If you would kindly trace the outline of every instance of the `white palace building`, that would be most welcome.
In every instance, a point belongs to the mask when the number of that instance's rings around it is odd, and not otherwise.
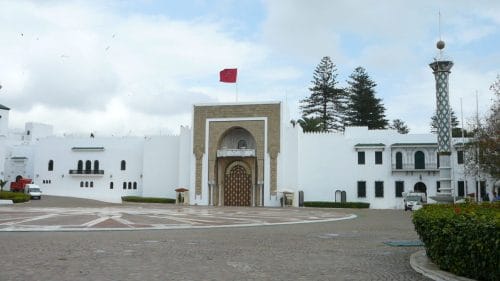
[[[121,202],[121,196],[167,197],[176,198],[176,188],[187,188],[186,201],[193,205],[230,206],[279,206],[283,191],[295,192],[293,205],[298,205],[298,192],[303,191],[304,201],[330,201],[369,202],[371,208],[386,209],[403,208],[402,192],[425,191],[429,197],[436,195],[439,187],[439,166],[437,154],[437,137],[433,134],[400,134],[393,130],[369,130],[365,127],[347,127],[343,133],[304,133],[301,128],[290,123],[284,105],[279,102],[261,103],[201,104],[192,106],[193,120],[190,127],[181,127],[179,135],[134,137],[62,137],[53,135],[52,126],[36,123],[27,123],[23,133],[8,133],[9,108],[0,105],[0,177],[9,181],[6,187],[19,176],[33,179],[41,188],[44,195],[51,195],[87,198],[111,202]],[[464,176],[463,154],[461,139],[453,139],[451,155],[451,179],[453,196],[463,196],[467,193],[487,194],[493,191],[494,182],[485,177],[479,179]]]

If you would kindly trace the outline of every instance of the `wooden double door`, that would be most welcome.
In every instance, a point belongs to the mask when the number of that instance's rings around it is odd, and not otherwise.
[[[224,206],[251,206],[252,202],[252,176],[250,171],[241,165],[231,165],[224,175]]]

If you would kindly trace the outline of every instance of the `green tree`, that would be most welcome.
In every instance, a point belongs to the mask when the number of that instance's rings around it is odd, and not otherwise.
[[[390,125],[389,126],[390,130],[391,129],[397,130],[398,133],[403,134],[408,134],[410,130],[409,129],[405,122],[400,119],[394,119]]]
[[[309,89],[311,93],[309,97],[301,100],[300,108],[302,112],[302,118],[318,118],[320,121],[322,131],[329,131],[334,130],[339,131],[343,130],[343,114],[344,91],[336,86],[337,82],[336,79],[337,75],[335,66],[329,56],[324,56],[314,71],[312,85]]]
[[[345,113],[345,124],[351,126],[368,126],[369,129],[382,129],[387,127],[388,121],[385,117],[385,108],[381,102],[381,100],[375,97],[375,88],[377,85],[369,76],[363,67],[357,67],[349,77],[351,79],[347,81],[349,85],[347,89],[347,107]]]
[[[302,128],[304,132],[317,132],[322,131],[322,126],[321,119],[319,118],[312,118],[302,117],[304,118],[298,120],[297,122]]]
[[[2,179],[0,179],[0,192],[3,192],[3,189],[4,187],[8,181],[6,181]]]

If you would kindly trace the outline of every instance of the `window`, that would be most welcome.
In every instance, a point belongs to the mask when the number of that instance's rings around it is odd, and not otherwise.
[[[375,154],[375,164],[382,164],[382,151],[376,151]]]
[[[402,154],[401,152],[397,152],[396,155],[396,169],[401,169],[403,168],[402,159]]]
[[[93,188],[93,181],[90,182],[90,187]]]
[[[46,182],[46,180],[43,180],[42,183],[45,184]]]
[[[396,181],[395,184],[395,196],[398,197],[402,197],[402,193],[404,192],[404,181]]]
[[[383,182],[381,181],[376,181],[375,184],[375,197],[384,197],[384,191]]]
[[[439,153],[436,153],[436,157],[437,161],[436,160],[437,164],[437,168],[441,167],[440,166],[440,160]]]
[[[114,188],[114,183],[112,182],[110,182],[110,184],[109,188],[112,189]]]
[[[53,168],[54,164],[53,160],[49,160],[48,165],[48,171],[53,171]]]
[[[126,182],[123,182],[123,188],[124,190],[128,187],[127,186]]]
[[[366,182],[364,181],[359,181],[358,180],[357,185],[358,198],[366,198]]]
[[[425,169],[425,156],[423,152],[421,151],[417,151],[414,157],[415,169]]]
[[[123,160],[121,162],[121,170],[126,170],[126,162],[127,161]]]
[[[247,148],[247,144],[246,140],[239,140],[238,143],[238,149],[245,149]]]
[[[91,166],[92,164],[90,160],[87,160],[85,164],[85,171],[86,173],[90,173],[91,171]]]
[[[130,182],[128,182],[128,189],[132,189],[132,183]]]
[[[137,188],[137,182],[134,182],[133,185],[133,189],[136,190]]]
[[[94,171],[98,171],[99,169],[99,162],[100,161],[96,160],[94,162]]]
[[[465,188],[464,181],[458,181],[458,196],[463,197],[465,196]]]
[[[358,154],[358,164],[365,164],[365,152],[363,151],[359,151]]]
[[[79,160],[77,165],[77,169],[79,172],[83,171],[83,161],[81,160]]]
[[[82,180],[80,183],[80,187],[84,188],[82,187],[84,187],[84,182]]]
[[[436,188],[437,192],[440,192],[440,181],[437,181],[436,184]]]
[[[87,186],[88,188],[89,184],[86,180],[85,185],[86,188]]]
[[[457,150],[457,163],[460,164],[464,164],[464,152],[463,150],[459,150],[458,152]]]

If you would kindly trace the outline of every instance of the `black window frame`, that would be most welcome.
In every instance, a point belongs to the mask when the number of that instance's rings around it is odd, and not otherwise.
[[[404,181],[395,181],[395,197],[397,198],[401,198],[403,197],[404,187]]]
[[[458,150],[457,153],[457,164],[464,164],[464,151],[462,150]]]
[[[414,169],[416,170],[420,170],[425,169],[425,154],[424,152],[419,150],[420,151],[416,151],[414,155]],[[421,155],[421,157],[419,156],[416,155]]]
[[[384,182],[382,181],[375,181],[375,198],[384,198]]]
[[[366,181],[358,181],[357,184],[357,197],[360,198],[366,198]]]
[[[465,181],[458,181],[457,184],[457,195],[461,197],[465,197]]]
[[[383,152],[381,151],[375,151],[375,164],[378,165],[382,165],[383,163]]]
[[[358,151],[358,165],[364,165],[366,161],[365,160],[365,152],[363,151]]]
[[[401,170],[399,169],[403,169],[403,156],[402,152],[396,152],[396,156],[395,154],[396,160],[396,169]]]

